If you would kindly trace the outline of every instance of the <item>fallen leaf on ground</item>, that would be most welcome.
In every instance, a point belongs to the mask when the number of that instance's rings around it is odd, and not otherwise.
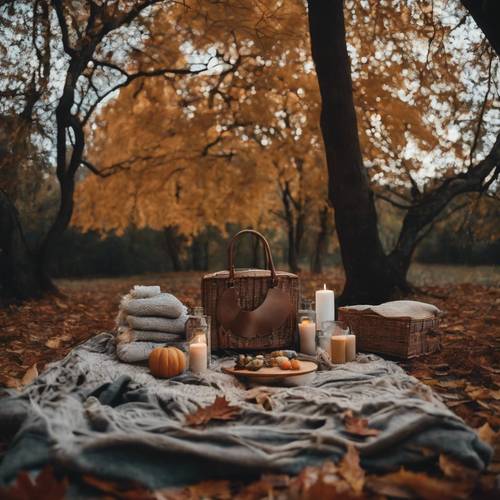
[[[271,388],[267,387],[256,387],[246,391],[245,396],[245,401],[255,402],[257,404],[261,406],[266,410],[270,411],[273,409],[271,397],[276,391]]]
[[[346,453],[340,462],[338,468],[339,473],[348,483],[356,494],[360,494],[362,491],[364,486],[365,474],[364,470],[360,467],[360,461],[358,452],[352,444],[349,444]]]
[[[289,487],[291,478],[286,475],[263,475],[259,480],[247,485],[235,495],[231,497],[235,500],[248,500],[281,498],[276,493]]]
[[[221,500],[226,499],[231,499],[232,497],[229,480],[210,480],[206,481],[203,481],[199,483],[188,488],[190,496],[190,498],[207,498],[214,499],[216,498]]]
[[[56,338],[51,338],[46,341],[45,346],[52,349],[58,349],[60,346],[61,342],[60,338],[54,337]]]
[[[475,400],[484,399],[491,399],[500,400],[500,390],[495,390],[484,387],[480,387],[469,385],[464,389],[468,396]]]
[[[237,406],[230,405],[228,400],[223,396],[216,396],[216,397],[213,403],[205,407],[201,407],[193,413],[186,416],[186,424],[192,426],[199,426],[207,424],[210,420],[221,420],[223,421],[234,420],[239,416],[241,408]]]
[[[471,400],[467,399],[459,399],[461,400],[450,401],[446,401],[446,405],[450,408],[454,408],[454,407],[469,403],[471,403]]]
[[[346,432],[358,436],[376,436],[381,432],[377,429],[371,428],[368,427],[368,419],[354,416],[351,410],[347,410],[343,415],[344,423]]]
[[[84,482],[103,493],[110,495],[117,498],[128,500],[154,500],[155,498],[153,493],[140,484],[134,482],[126,481],[121,482],[108,480],[86,474],[82,476]]]
[[[445,388],[452,389],[464,388],[466,384],[465,380],[450,380],[448,381],[437,381],[437,385],[438,385]]]
[[[493,444],[496,440],[498,437],[499,433],[495,432],[488,423],[483,424],[480,428],[476,429],[476,431],[480,439],[489,444]]]
[[[17,379],[10,377],[9,377],[4,380],[3,385],[8,388],[15,389],[21,389],[21,381]]]
[[[27,369],[21,380],[21,385],[24,386],[29,385],[38,375],[37,365],[36,363],[31,366],[31,367]]]
[[[423,473],[418,473],[401,469],[397,472],[388,474],[381,476],[370,476],[367,481],[369,489],[380,494],[394,496],[400,496],[408,498],[418,497],[427,500],[468,499],[473,486],[470,482],[463,481],[459,482],[434,478]]]
[[[55,477],[51,466],[46,466],[37,476],[34,481],[26,471],[21,471],[17,476],[15,483],[8,487],[0,487],[0,497],[4,500],[64,500],[68,483],[66,478],[59,480]]]
[[[480,475],[479,471],[470,468],[464,465],[460,462],[453,458],[442,453],[439,458],[439,465],[441,470],[445,476],[450,478],[457,479],[468,479],[472,480],[476,479]]]

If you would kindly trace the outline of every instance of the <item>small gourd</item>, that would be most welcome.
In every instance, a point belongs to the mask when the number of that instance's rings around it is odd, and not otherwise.
[[[175,347],[157,347],[149,354],[149,367],[151,372],[155,377],[164,378],[168,378],[176,376],[182,373],[186,367],[186,358],[184,353],[179,349]]]

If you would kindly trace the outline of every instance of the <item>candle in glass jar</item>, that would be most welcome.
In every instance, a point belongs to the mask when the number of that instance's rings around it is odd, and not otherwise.
[[[189,345],[189,367],[190,371],[199,373],[205,371],[207,368],[207,344],[205,341],[204,335],[197,335]]]
[[[323,330],[323,323],[327,321],[335,321],[335,314],[334,291],[326,289],[326,283],[323,290],[319,290],[315,292],[316,315],[316,324],[318,329]]]
[[[300,348],[300,352],[310,355],[316,355],[316,324],[308,318],[304,317],[299,324]]]
[[[347,335],[335,335],[331,337],[331,359],[332,363],[341,364],[346,362],[346,341]]]
[[[354,361],[356,358],[356,336],[354,335],[347,335],[345,336],[346,346],[346,362]]]

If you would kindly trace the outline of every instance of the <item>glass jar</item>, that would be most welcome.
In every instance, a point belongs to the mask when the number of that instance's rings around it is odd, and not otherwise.
[[[323,323],[323,330],[318,331],[318,346],[320,347],[330,355],[331,353],[331,336],[349,335],[349,328],[347,324],[342,321],[328,321]]]
[[[205,369],[210,366],[211,350],[211,322],[209,316],[204,315],[204,309],[201,307],[195,307],[193,310],[186,323],[186,337],[188,345],[188,351],[189,359],[191,356],[191,346],[194,344],[205,344],[206,348],[206,364]],[[194,347],[193,352],[197,352],[196,350],[200,351],[202,347]],[[195,364],[196,370],[192,371],[199,371],[199,364]]]
[[[299,335],[299,349],[301,353],[306,354],[312,356],[316,356],[316,327],[315,323],[311,320],[309,316],[301,316],[299,325],[298,323]]]
[[[314,301],[308,299],[302,298],[300,302],[300,307],[298,313],[298,317],[302,319],[302,318],[307,317],[310,321],[315,323],[316,321],[316,314],[314,308]]]

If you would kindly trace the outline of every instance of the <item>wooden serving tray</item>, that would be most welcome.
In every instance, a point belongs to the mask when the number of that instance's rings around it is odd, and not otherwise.
[[[310,361],[300,361],[301,368],[297,370],[283,370],[278,367],[264,367],[257,371],[254,371],[243,369],[238,370],[232,367],[228,367],[222,366],[221,368],[224,373],[230,374],[239,377],[245,377],[255,379],[272,379],[274,378],[279,379],[308,374],[317,370],[319,366],[315,363]]]

